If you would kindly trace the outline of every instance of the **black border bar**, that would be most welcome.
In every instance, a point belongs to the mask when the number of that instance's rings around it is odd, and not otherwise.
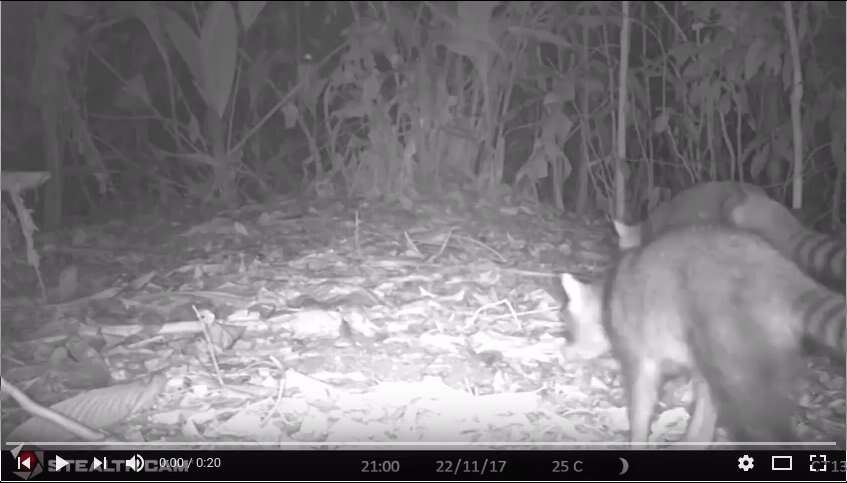
[[[17,457],[9,450],[2,451],[2,481],[42,480],[61,481],[248,481],[385,480],[408,481],[416,480],[549,481],[553,480],[586,481],[602,480],[613,481],[647,480],[652,481],[763,481],[845,481],[845,452],[836,450],[775,451],[749,450],[692,451],[688,450],[610,451],[511,450],[507,451],[385,450],[209,450],[199,451],[163,450],[42,450],[24,447]],[[68,464],[60,470],[56,469],[57,455]],[[774,456],[776,465],[787,469],[790,456],[792,469],[772,470]],[[21,458],[28,459],[29,471],[19,464]],[[98,458],[100,467],[93,470],[94,458]],[[743,472],[739,465],[749,468]]]

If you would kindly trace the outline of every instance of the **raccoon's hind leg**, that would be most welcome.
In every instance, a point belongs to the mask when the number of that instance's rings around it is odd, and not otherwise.
[[[693,377],[694,395],[694,410],[690,418],[685,438],[686,442],[700,442],[709,443],[713,441],[717,422],[717,409],[711,394],[711,389],[703,378],[699,376]]]
[[[660,387],[663,377],[659,366],[655,361],[649,360],[634,361],[629,370],[629,402],[630,442],[647,442],[650,430],[650,425],[655,407],[658,401]]]

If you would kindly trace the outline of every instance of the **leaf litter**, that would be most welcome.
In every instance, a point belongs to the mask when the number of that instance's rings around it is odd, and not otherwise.
[[[596,273],[609,258],[608,234],[600,220],[593,225],[541,211],[539,206],[492,206],[463,213],[436,200],[421,200],[414,208],[363,203],[352,209],[337,203],[292,214],[266,205],[161,230],[121,223],[75,229],[76,250],[83,240],[97,245],[74,253],[72,274],[51,279],[60,296],[40,306],[24,295],[3,299],[4,327],[3,382],[38,395],[36,399],[114,440],[172,442],[344,443],[441,442],[614,442],[627,440],[625,403],[614,363],[568,357],[559,310],[561,302],[554,272]],[[92,438],[49,425],[23,408],[6,404],[3,409],[4,436],[61,441]],[[661,432],[678,432],[687,413],[670,408],[653,427]],[[72,343],[85,348],[79,361],[67,349]],[[61,238],[41,248],[62,252]],[[106,280],[99,286],[80,286],[79,280]],[[107,377],[79,377],[99,373]]]

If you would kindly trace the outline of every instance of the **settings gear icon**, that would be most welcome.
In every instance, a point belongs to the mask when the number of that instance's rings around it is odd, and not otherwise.
[[[738,468],[746,472],[750,470],[754,467],[754,459],[745,453],[743,456],[738,458]]]

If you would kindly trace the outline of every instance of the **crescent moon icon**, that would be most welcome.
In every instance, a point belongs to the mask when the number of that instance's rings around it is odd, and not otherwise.
[[[621,457],[619,457],[620,463],[621,461],[622,468],[619,474],[619,476],[624,474],[628,472],[629,467],[629,463],[628,462],[625,458]]]

